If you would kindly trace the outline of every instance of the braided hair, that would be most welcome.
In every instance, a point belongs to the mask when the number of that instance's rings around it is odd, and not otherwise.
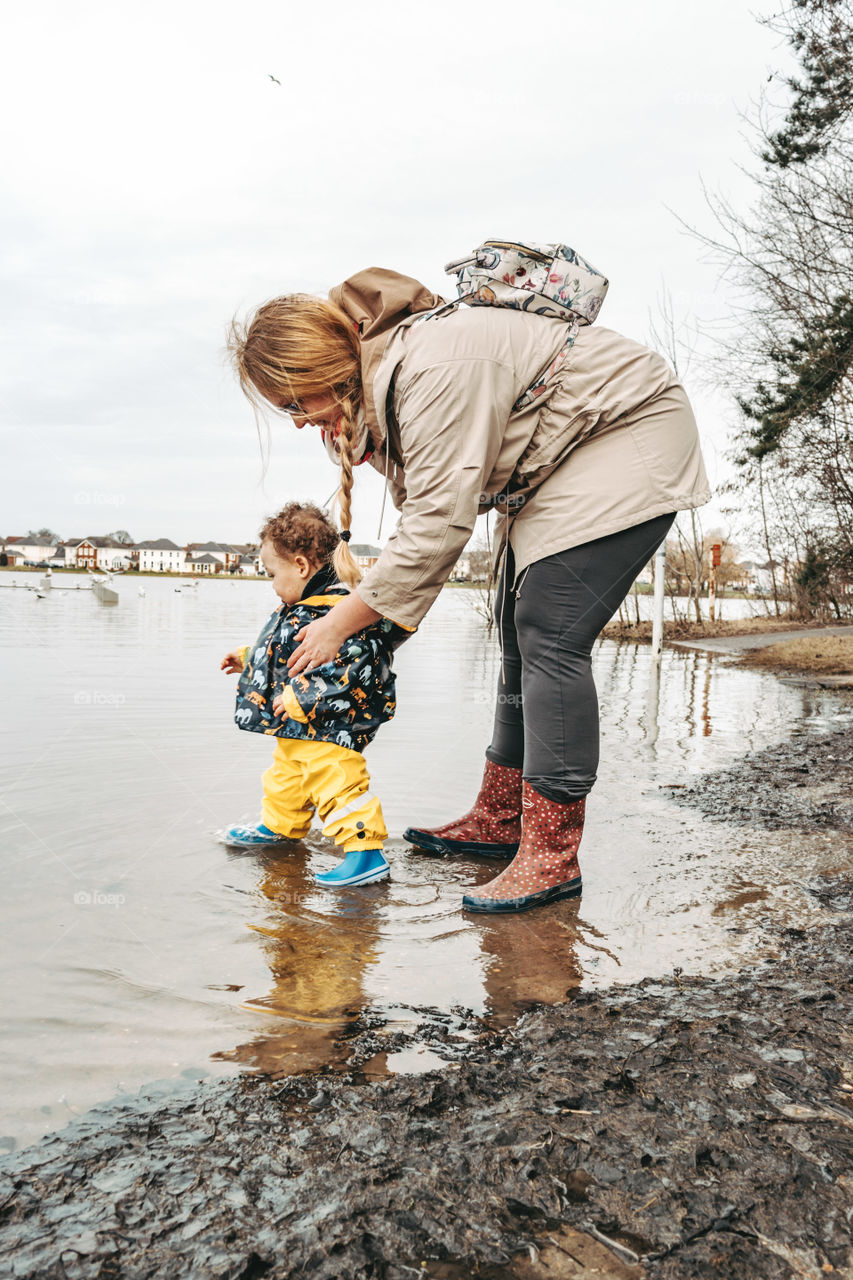
[[[280,411],[282,405],[319,395],[332,395],[341,412],[340,427],[341,482],[337,497],[341,531],[331,560],[340,581],[355,588],[362,575],[347,545],[351,527],[351,500],[353,484],[353,445],[356,415],[362,398],[360,340],[357,329],[345,312],[331,302],[306,294],[283,295],[264,304],[244,323],[234,319],[228,333],[228,349],[241,386],[253,407],[263,457],[263,438],[260,430],[270,408]]]
[[[340,401],[341,415],[339,433],[341,468],[340,488],[336,497],[341,537],[333,555],[333,565],[340,581],[353,588],[361,581],[361,572],[349,548],[351,525],[351,498],[354,479],[353,466],[353,440],[355,429],[355,411],[351,398],[345,395]]]

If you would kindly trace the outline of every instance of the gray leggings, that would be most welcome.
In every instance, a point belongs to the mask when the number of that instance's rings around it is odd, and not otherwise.
[[[514,559],[508,548],[497,594],[497,609],[503,655],[492,741],[485,755],[493,762],[522,769],[525,780],[547,798],[565,804],[587,795],[595,783],[599,757],[599,724],[597,695],[591,669],[591,652],[594,641],[621,604],[640,570],[652,557],[674,521],[674,512],[534,562],[522,575],[515,593],[509,589],[514,577]]]

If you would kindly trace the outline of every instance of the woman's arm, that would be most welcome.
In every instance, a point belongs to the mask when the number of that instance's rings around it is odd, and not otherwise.
[[[312,622],[298,632],[295,639],[300,642],[288,659],[289,673],[291,677],[307,670],[311,670],[333,660],[345,640],[354,633],[379,620],[382,616],[363,601],[357,591],[353,591],[321,617]]]

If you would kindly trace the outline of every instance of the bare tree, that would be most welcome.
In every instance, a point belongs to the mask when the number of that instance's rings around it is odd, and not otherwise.
[[[711,235],[694,231],[735,291],[736,332],[718,342],[713,361],[740,408],[740,424],[733,454],[739,470],[732,489],[750,511],[769,558],[788,567],[778,582],[774,568],[773,593],[777,613],[784,597],[794,594],[798,576],[808,563],[825,584],[820,599],[832,598],[844,609],[853,577],[853,158],[853,7],[850,0],[797,0],[766,24],[784,37],[798,61],[797,75],[771,78],[775,87],[764,94],[750,120],[756,200],[745,213],[719,197],[705,193],[717,227]],[[800,591],[798,608],[820,607],[814,589]],[[778,107],[769,96],[781,85],[786,101]]]

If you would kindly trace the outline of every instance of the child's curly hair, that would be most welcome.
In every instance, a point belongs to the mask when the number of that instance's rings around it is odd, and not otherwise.
[[[361,580],[361,575],[339,532],[326,513],[315,504],[291,502],[275,515],[268,518],[260,531],[261,542],[270,541],[279,556],[291,559],[298,555],[303,555],[316,570],[331,562],[340,581],[353,588]]]

